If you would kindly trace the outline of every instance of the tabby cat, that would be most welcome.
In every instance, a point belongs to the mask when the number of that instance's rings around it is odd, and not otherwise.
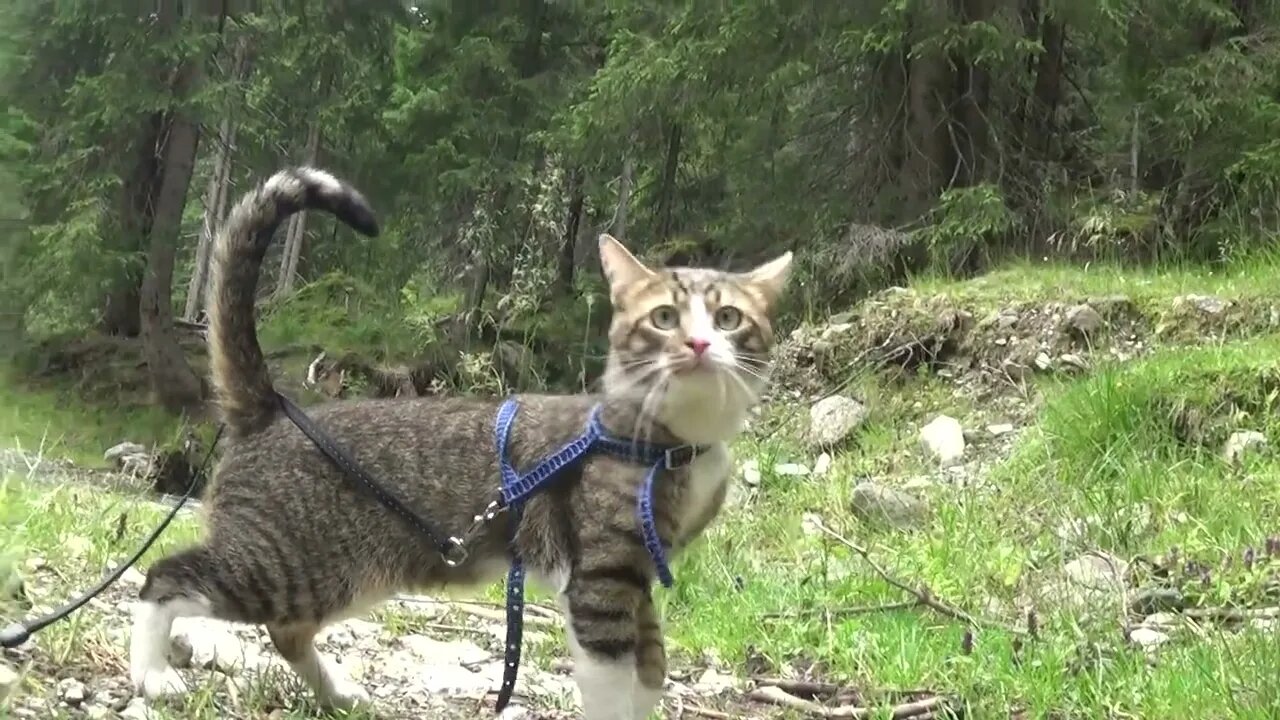
[[[508,567],[509,514],[502,514],[469,544],[469,560],[450,567],[424,538],[343,476],[281,411],[255,330],[254,296],[266,248],[280,222],[303,209],[326,209],[366,236],[378,234],[377,220],[361,193],[324,171],[305,167],[280,171],[239,200],[215,240],[211,281],[209,331],[213,383],[228,435],[204,504],[205,533],[202,541],[151,565],[134,614],[130,652],[131,681],[147,698],[185,691],[184,682],[166,660],[171,624],[183,615],[265,625],[273,644],[326,707],[350,708],[369,696],[313,645],[317,632],[327,624],[364,612],[398,591],[486,583]],[[769,318],[789,274],[790,252],[743,274],[696,268],[649,269],[607,234],[598,245],[614,308],[601,395],[522,395],[508,450],[515,467],[527,469],[582,432],[592,407],[602,402],[604,426],[613,434],[661,443],[709,445],[689,466],[662,474],[653,496],[658,534],[673,553],[688,544],[714,519],[725,497],[731,467],[726,443],[741,430],[765,383],[774,336]],[[514,542],[533,578],[559,593],[586,720],[646,719],[661,697],[667,667],[661,626],[650,593],[655,571],[641,535],[635,507],[646,468],[601,453],[589,455],[525,505]],[[501,480],[494,445],[494,420],[501,399],[455,398],[335,401],[307,411],[363,468],[445,535],[460,535],[494,494]]]

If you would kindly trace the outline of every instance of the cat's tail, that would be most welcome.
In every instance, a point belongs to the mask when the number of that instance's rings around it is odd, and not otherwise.
[[[208,291],[209,323],[208,343],[210,348],[212,381],[223,419],[234,436],[246,436],[266,428],[280,409],[255,328],[255,298],[262,262],[275,230],[290,215],[308,209],[325,209],[364,235],[375,236],[379,232],[377,220],[369,204],[357,190],[326,172],[306,166],[281,170],[239,200],[220,229],[213,246],[210,284]]]

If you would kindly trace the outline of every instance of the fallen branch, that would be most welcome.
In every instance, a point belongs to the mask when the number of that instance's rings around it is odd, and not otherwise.
[[[854,706],[827,707],[813,701],[797,697],[776,686],[764,686],[755,689],[748,696],[749,700],[800,711],[817,717],[856,720],[864,720],[878,714],[880,708],[873,708]],[[929,698],[897,705],[892,708],[890,716],[893,720],[931,720],[938,717],[937,712],[946,708],[947,703],[944,697],[935,696]]]
[[[1182,610],[1180,614],[1192,619],[1205,620],[1211,620],[1223,622],[1242,622],[1254,619],[1275,619],[1280,618],[1280,607],[1271,607],[1240,609],[1225,608],[1190,608]]]
[[[762,616],[763,619],[789,619],[819,616],[842,617],[907,609],[917,607],[919,603],[912,601],[901,601],[903,602],[886,603],[874,605],[841,607],[837,608],[813,608],[805,610],[767,613]]]
[[[879,577],[892,586],[912,596],[915,600],[911,605],[929,608],[941,615],[963,622],[972,627],[988,626],[998,628],[1014,634],[1026,634],[1023,630],[995,621],[976,618],[964,611],[936,597],[926,585],[916,588],[890,574],[886,569],[873,559],[867,549],[851,541],[828,527],[821,520],[813,519],[813,526],[861,557]]]

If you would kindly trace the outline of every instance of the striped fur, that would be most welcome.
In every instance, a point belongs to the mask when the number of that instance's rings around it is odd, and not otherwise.
[[[316,169],[280,172],[241,200],[219,236],[212,284],[214,381],[225,418],[233,430],[209,487],[203,540],[153,563],[142,589],[131,638],[131,674],[136,688],[151,697],[182,691],[186,685],[164,658],[170,625],[179,616],[204,615],[266,626],[275,646],[327,706],[351,707],[369,696],[315,650],[313,638],[324,625],[365,611],[395,592],[492,582],[507,566],[505,514],[473,541],[469,561],[452,569],[411,528],[351,485],[288,420],[278,415],[253,324],[253,290],[271,233],[290,212],[323,207],[369,235],[378,229],[367,203],[349,186]],[[660,537],[678,553],[713,520],[725,496],[730,464],[726,442],[739,431],[762,386],[773,336],[768,313],[783,285],[789,255],[744,275],[700,269],[649,270],[606,235],[600,251],[615,308],[602,395],[522,395],[509,446],[515,465],[527,469],[581,432],[592,405],[604,403],[603,421],[612,433],[663,442],[694,442],[714,446],[689,467],[665,475],[656,492],[655,514]],[[650,593],[655,571],[644,548],[635,509],[645,468],[594,454],[566,470],[553,487],[528,502],[515,541],[534,577],[560,593],[587,720],[644,719],[661,695],[666,666],[662,627]],[[460,534],[500,483],[492,436],[498,399],[457,397],[337,401],[307,411],[363,466],[444,534]]]

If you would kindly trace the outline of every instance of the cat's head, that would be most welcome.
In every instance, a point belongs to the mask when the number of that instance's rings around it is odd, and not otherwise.
[[[767,382],[774,336],[772,320],[792,262],[790,251],[748,272],[734,273],[705,268],[650,268],[636,258],[612,236],[600,236],[601,263],[609,285],[613,312],[609,335],[610,350],[604,379],[604,392],[612,397],[626,396],[644,404],[644,410],[688,442],[703,443],[727,439],[741,430],[750,407],[756,403]]]

